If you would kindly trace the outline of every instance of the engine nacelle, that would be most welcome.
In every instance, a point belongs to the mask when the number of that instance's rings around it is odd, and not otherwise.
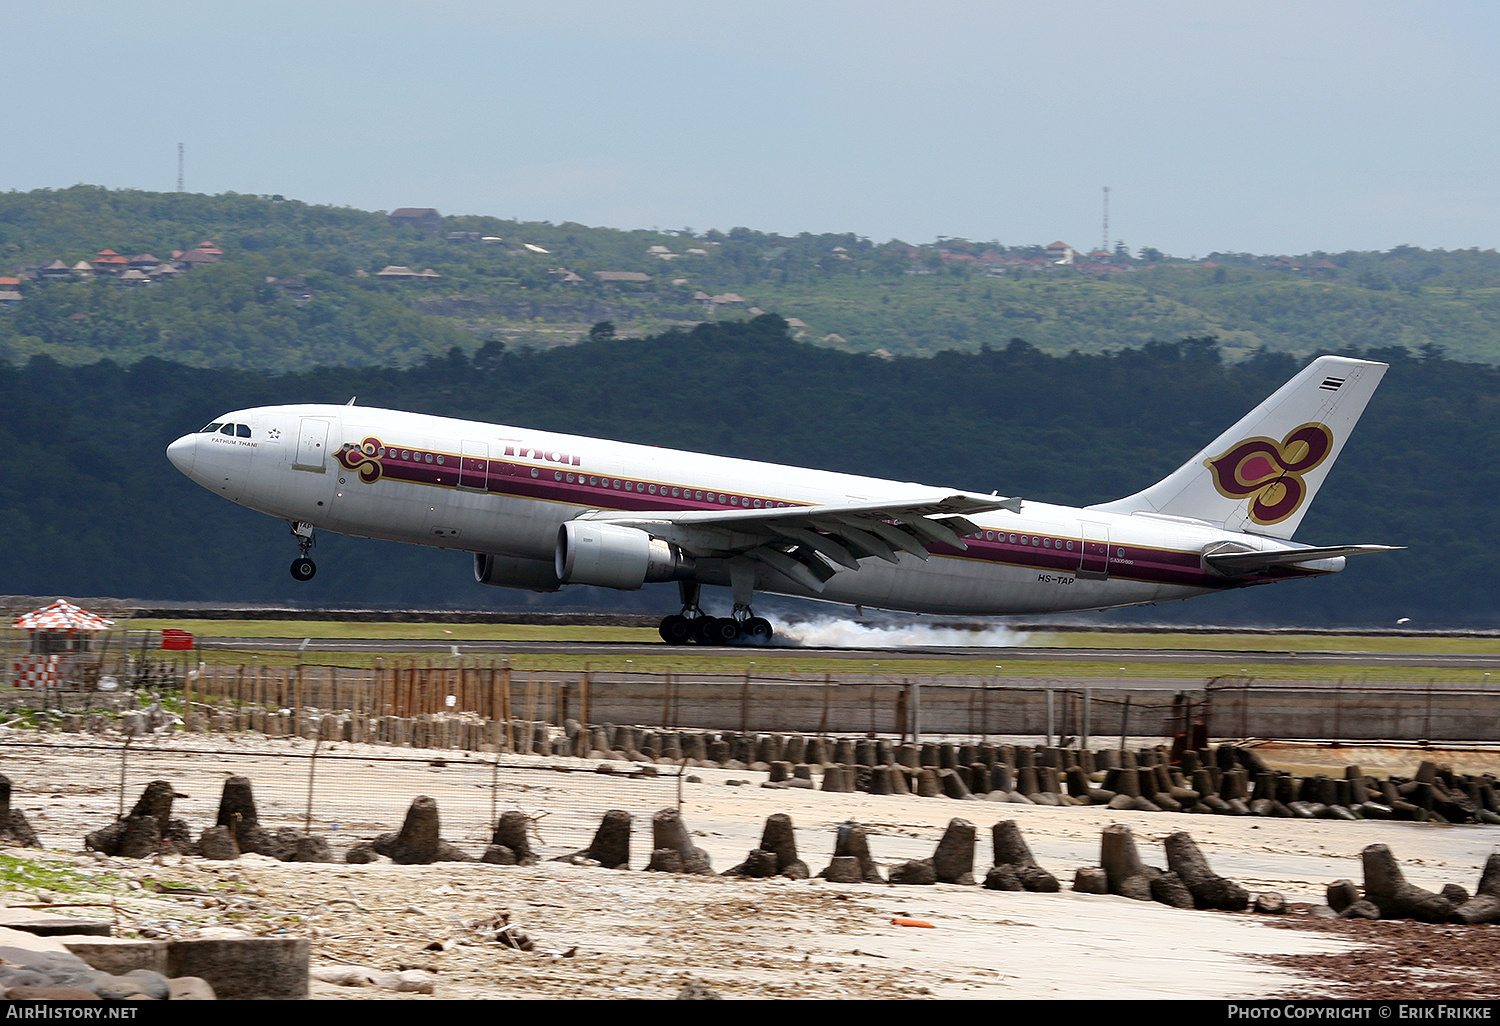
[[[544,561],[483,553],[474,553],[474,575],[477,582],[488,585],[521,589],[537,592],[554,592],[559,590],[562,584],[555,572],[552,564]]]
[[[625,590],[639,589],[646,582],[667,581],[687,576],[694,567],[694,560],[678,546],[637,529],[610,524],[571,521],[560,526],[555,554],[554,576],[563,583],[592,585]]]

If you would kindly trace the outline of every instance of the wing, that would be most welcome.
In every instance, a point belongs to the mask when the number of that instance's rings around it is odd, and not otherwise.
[[[667,512],[590,511],[577,518],[635,528],[679,545],[700,557],[715,558],[745,557],[768,567],[817,593],[836,572],[835,565],[857,571],[863,558],[877,558],[895,564],[903,551],[926,561],[931,545],[945,545],[962,550],[968,548],[963,538],[980,531],[965,515],[1001,510],[1020,512],[1021,499],[957,494],[922,499],[788,507]]]

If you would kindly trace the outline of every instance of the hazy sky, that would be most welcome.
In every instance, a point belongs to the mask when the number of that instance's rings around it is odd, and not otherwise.
[[[169,191],[176,186],[177,142],[185,143],[188,191],[257,193],[381,211],[403,206],[618,227],[836,231],[925,243],[942,236],[1091,248],[1101,242],[1101,187],[1111,186],[1110,239],[1190,257],[1216,250],[1264,253],[1500,245],[1500,4],[1479,2],[1076,0],[707,2],[266,2],[151,5],[104,3],[5,3],[0,83],[8,100],[0,142],[0,190],[90,184]]]

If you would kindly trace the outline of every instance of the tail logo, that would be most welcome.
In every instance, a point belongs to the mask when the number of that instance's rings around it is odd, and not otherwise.
[[[1238,443],[1221,456],[1205,461],[1212,474],[1215,487],[1222,496],[1235,499],[1253,497],[1249,507],[1250,518],[1259,525],[1274,525],[1293,515],[1306,499],[1307,490],[1301,477],[1322,463],[1334,446],[1332,433],[1324,424],[1308,423],[1294,429],[1279,442],[1267,437],[1250,438]]]

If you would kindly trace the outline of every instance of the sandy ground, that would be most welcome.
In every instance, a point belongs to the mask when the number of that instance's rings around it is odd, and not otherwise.
[[[519,758],[502,774],[500,805],[540,814],[537,850],[546,860],[585,847],[604,809],[621,807],[635,814],[631,872],[546,861],[536,866],[283,864],[252,855],[231,863],[170,856],[137,862],[84,853],[81,836],[113,819],[119,794],[98,758],[63,749],[79,737],[54,735],[58,748],[7,749],[3,770],[14,781],[15,799],[42,835],[47,863],[92,875],[83,892],[15,882],[1,897],[9,905],[105,900],[115,907],[56,910],[115,916],[121,929],[154,936],[205,936],[228,930],[310,937],[314,962],[432,972],[438,998],[661,998],[694,981],[726,997],[849,998],[1131,999],[1374,996],[1416,944],[1453,963],[1467,947],[1497,947],[1495,927],[1426,927],[1407,935],[1390,923],[1288,930],[1289,917],[1183,911],[1114,897],[1068,893],[1075,868],[1098,864],[1101,829],[1114,822],[1130,825],[1148,864],[1165,865],[1160,839],[1181,829],[1191,832],[1215,870],[1256,892],[1278,890],[1294,903],[1316,903],[1333,879],[1360,879],[1359,851],[1371,842],[1389,844],[1414,884],[1436,890],[1453,882],[1472,890],[1500,835],[1496,827],[1230,818],[767,789],[751,771],[691,770],[701,781],[683,783],[683,818],[720,872],[745,859],[769,814],[786,812],[796,824],[799,852],[815,874],[829,862],[835,825],[851,818],[868,827],[874,857],[885,866],[930,855],[950,818],[963,817],[980,828],[976,876],[991,864],[990,828],[1001,819],[1016,820],[1039,862],[1064,881],[1061,894],[997,892],[961,886],[901,887],[646,874],[651,812],[670,802],[676,783],[544,770]],[[445,836],[477,857],[495,790],[446,767],[381,762],[392,749],[342,746],[344,756],[369,757],[340,767],[360,779],[359,807],[332,831],[326,816],[314,820],[340,853],[354,842],[397,827],[411,798],[426,792],[439,800]],[[175,809],[198,831],[212,822],[221,781],[233,772],[251,775],[267,826],[299,825],[307,785],[295,774],[262,773],[268,757],[307,749],[305,743],[239,737],[215,755],[185,753],[226,745],[226,738],[198,736],[176,739],[132,770],[133,778],[161,776],[195,797]],[[497,924],[506,918],[536,941],[532,951],[508,949],[494,940]],[[317,996],[358,999],[425,996],[318,985]],[[1352,988],[1351,958],[1366,966],[1367,989]],[[929,921],[931,929],[892,925],[896,916]],[[319,788],[336,787],[332,767]],[[1466,992],[1449,975],[1450,996]]]

